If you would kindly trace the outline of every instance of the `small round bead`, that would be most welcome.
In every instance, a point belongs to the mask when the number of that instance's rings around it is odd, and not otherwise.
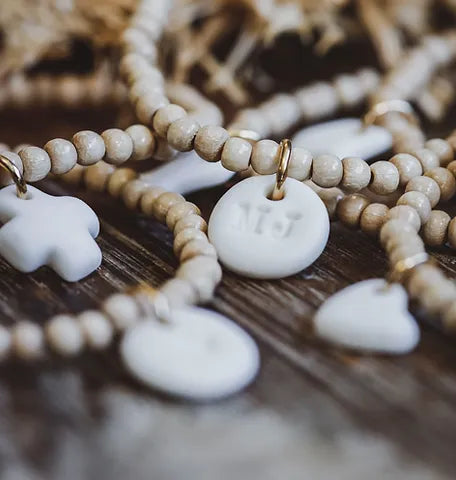
[[[76,148],[78,156],[78,163],[82,165],[91,165],[103,159],[105,155],[105,144],[102,137],[93,131],[85,130],[87,131],[81,131],[75,134],[72,138],[72,142]]]
[[[200,128],[200,124],[195,120],[188,116],[175,121],[168,127],[167,140],[171,147],[181,152],[191,151],[193,149],[195,138]]]
[[[44,352],[44,336],[41,327],[33,323],[26,321],[21,321],[12,327],[12,348],[15,354],[20,358],[24,360],[33,360],[42,356]]]
[[[195,214],[200,215],[200,209],[195,205],[193,203],[184,201],[185,202],[179,202],[174,205],[170,207],[166,215],[166,223],[171,232],[174,228],[174,227],[179,220],[187,215],[191,214]]]
[[[422,232],[425,243],[430,246],[440,246],[446,244],[447,236],[448,226],[451,220],[451,218],[446,212],[438,210],[433,210],[430,215],[429,219],[423,227]]]
[[[399,173],[395,165],[388,161],[377,161],[370,166],[372,175],[371,182],[368,188],[373,192],[380,195],[386,195],[395,192],[399,185]]]
[[[221,158],[221,162],[224,168],[234,172],[239,172],[248,169],[252,152],[252,144],[248,141],[244,139],[236,137],[231,137],[226,142],[223,148]]]
[[[160,289],[160,292],[163,293],[166,297],[170,306],[173,307],[178,307],[186,305],[190,305],[196,303],[198,299],[197,297],[197,293],[190,283],[184,279],[176,278],[172,278],[166,282]]]
[[[7,358],[11,350],[12,342],[11,334],[8,329],[0,325],[0,361],[1,361]]]
[[[86,167],[76,164],[70,171],[66,173],[61,175],[60,178],[62,180],[66,183],[70,185],[77,186],[79,185],[83,177],[85,170],[89,167]]]
[[[288,176],[297,180],[302,181],[306,180],[310,177],[313,159],[311,152],[303,148],[299,147],[293,147],[291,153],[290,161],[288,171]]]
[[[50,158],[51,162],[51,171],[53,174],[60,175],[68,172],[76,165],[78,156],[75,146],[70,141],[59,138],[48,141],[44,147]]]
[[[200,230],[203,232],[207,232],[207,224],[205,220],[200,216],[195,214],[191,214],[179,220],[176,224],[174,228],[174,235],[176,236],[182,231],[188,228],[191,228]]]
[[[319,155],[313,160],[312,181],[319,186],[328,188],[330,187],[334,187],[340,184],[343,176],[343,168],[341,160],[337,156],[329,154],[322,154],[324,155]]]
[[[142,212],[147,215],[152,216],[153,214],[153,206],[155,202],[158,198],[160,196],[164,193],[166,193],[165,189],[161,187],[148,187],[144,192],[140,200],[140,207]]]
[[[414,208],[417,212],[421,220],[422,225],[426,223],[430,215],[431,210],[431,206],[429,201],[427,197],[420,192],[412,191],[404,193],[398,200],[398,205],[408,205]]]
[[[209,243],[207,239],[195,239],[188,242],[182,249],[180,256],[180,261],[184,262],[192,258],[199,256],[209,256],[217,259],[217,254],[215,249],[212,244]]]
[[[335,219],[336,215],[337,207],[338,203],[344,198],[344,194],[339,188],[333,187],[334,188],[322,189],[316,192],[325,205],[329,216],[331,220]]]
[[[416,229],[411,223],[398,219],[391,219],[386,221],[383,225],[380,230],[380,241],[382,245],[385,245],[388,240],[404,231],[412,233],[416,233]]]
[[[266,175],[276,173],[278,166],[278,158],[279,146],[276,141],[265,139],[267,140],[260,140],[253,146],[251,160],[251,165],[255,172],[262,175]]]
[[[417,211],[412,206],[408,205],[397,205],[390,209],[387,215],[386,220],[397,219],[401,220],[410,224],[414,227],[415,231],[419,230],[421,226],[421,220],[419,215]]]
[[[165,192],[157,198],[153,205],[153,213],[156,219],[160,222],[165,222],[167,214],[171,207],[179,203],[184,203],[185,199],[182,195],[172,192]]]
[[[399,182],[401,186],[405,185],[413,178],[418,176],[422,174],[422,167],[418,159],[411,155],[406,153],[402,153],[393,156],[390,160],[396,167],[399,173]]]
[[[82,349],[84,345],[84,338],[80,327],[75,318],[69,315],[59,315],[52,318],[46,325],[46,337],[52,349],[62,356],[73,356],[79,353]]]
[[[218,282],[212,278],[205,275],[199,275],[197,274],[187,281],[189,282],[196,292],[197,298],[197,303],[206,303],[212,300],[217,286]],[[213,258],[211,257],[205,257],[201,256],[199,257],[194,257],[190,260],[205,258]]]
[[[186,228],[178,233],[174,238],[173,249],[176,256],[179,256],[182,250],[186,244],[192,241],[197,240],[202,240],[207,241],[207,237],[205,233],[198,229],[192,228]]]
[[[438,156],[432,150],[425,148],[421,148],[417,149],[414,149],[409,152],[417,158],[421,165],[424,173],[428,171],[439,166],[440,165]]]
[[[128,208],[133,210],[137,207],[141,197],[148,187],[149,186],[140,180],[132,180],[125,185],[121,193],[123,201]]]
[[[168,100],[163,94],[159,93],[150,93],[145,95],[144,95],[139,98],[135,108],[136,114],[139,120],[146,125],[150,124],[154,115],[160,108],[164,107],[169,104]]]
[[[135,171],[131,169],[127,168],[120,168],[115,170],[108,180],[107,190],[111,196],[116,197],[120,196],[125,185],[134,179],[137,175]]]
[[[410,277],[408,281],[408,291],[412,298],[418,298],[422,296],[423,291],[427,289],[431,285],[440,282],[442,278],[442,274],[439,268],[434,265],[430,264],[422,264],[414,268],[410,273]]]
[[[440,201],[446,202],[454,196],[456,192],[456,181],[454,176],[445,168],[441,167],[437,167],[426,172],[425,175],[431,178],[436,181],[439,186],[441,194]]]
[[[217,260],[211,257],[199,256],[200,257],[195,257],[182,263],[176,272],[176,277],[184,279],[193,282],[198,277],[203,278],[208,277],[216,283],[220,282],[222,277],[222,270]]]
[[[153,154],[155,150],[156,144],[155,138],[149,128],[143,125],[137,124],[139,125],[133,125],[127,128],[125,131],[130,137],[132,141],[133,147],[131,158],[133,160],[142,160],[150,158]]]
[[[113,166],[101,161],[96,164],[87,167],[84,173],[84,180],[86,185],[88,189],[92,191],[101,192],[105,191],[106,187],[111,176],[114,173],[115,169]]]
[[[422,248],[424,247],[423,241],[419,235],[415,232],[400,231],[389,237],[384,246],[385,249],[388,254],[392,252],[394,249],[398,249],[400,247],[418,246]]]
[[[356,157],[347,157],[342,160],[343,174],[341,186],[350,191],[359,191],[365,188],[369,185],[371,178],[371,171],[369,165],[363,159]]]
[[[173,122],[186,116],[186,112],[181,106],[174,104],[169,104],[159,109],[154,115],[152,124],[155,132],[161,137],[166,139],[168,130],[170,126]]]
[[[354,195],[349,195],[344,198],[340,200],[337,206],[337,216],[342,223],[346,226],[353,228],[358,228],[360,221],[361,214],[364,210],[370,203],[368,199],[364,195],[356,194],[352,194]]]
[[[408,182],[405,190],[406,192],[413,191],[417,191],[422,193],[427,196],[429,200],[432,207],[436,206],[440,199],[440,189],[438,184],[432,178],[425,176],[417,176]]]
[[[420,297],[420,301],[425,310],[432,315],[436,315],[446,311],[456,299],[456,285],[448,279],[444,277],[437,283],[429,285],[429,288],[424,289]]]
[[[386,220],[389,209],[386,205],[379,203],[372,203],[367,206],[361,214],[360,223],[361,230],[365,233],[371,235],[377,235]]]
[[[106,151],[104,159],[108,164],[120,165],[130,159],[133,152],[133,142],[131,138],[127,133],[120,129],[112,128],[104,131],[101,135],[105,144]]]
[[[449,243],[452,248],[456,248],[456,217],[454,217],[450,222],[448,226],[448,239]]]
[[[420,237],[418,237],[415,243],[400,246],[391,250],[389,256],[389,260],[391,265],[395,265],[399,262],[405,260],[410,257],[420,254],[424,252],[424,248],[422,244],[422,241],[418,241]]]
[[[19,153],[23,166],[24,171],[23,172],[24,179],[28,182],[35,182],[44,179],[49,173],[51,169],[51,163],[50,158],[46,151],[38,147],[32,146],[23,148]]]
[[[220,160],[224,145],[229,138],[229,134],[225,128],[218,126],[214,126],[206,125],[208,126],[201,127],[196,135],[194,143],[194,147],[197,154],[206,161],[215,162]]]
[[[445,166],[449,163],[454,159],[454,154],[452,146],[447,141],[443,139],[436,138],[428,140],[425,144],[425,147],[433,151],[437,156],[439,160],[441,166]]]
[[[113,337],[113,329],[111,324],[107,317],[101,312],[94,310],[90,310],[82,313],[77,317],[79,323],[86,342],[91,349],[98,350],[104,349],[109,346]]]
[[[9,151],[3,151],[0,153],[16,166],[22,176],[23,173],[23,166],[22,161],[19,155],[13,152]],[[0,187],[6,186],[12,184],[14,182],[9,172],[0,167]]]
[[[124,294],[113,294],[102,304],[102,310],[108,317],[116,329],[120,331],[124,331],[134,325],[140,319],[140,309],[135,299],[128,295]]]

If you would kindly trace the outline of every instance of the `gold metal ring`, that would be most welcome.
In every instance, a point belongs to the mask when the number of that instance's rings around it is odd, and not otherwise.
[[[398,113],[405,117],[409,122],[415,125],[419,124],[418,118],[409,102],[398,99],[394,99],[376,103],[367,113],[362,120],[365,127],[376,124],[382,117],[389,113]]]
[[[283,186],[287,178],[292,148],[292,142],[288,139],[284,139],[280,142],[278,156],[279,157],[277,174],[276,175],[276,181],[271,197],[272,200],[281,200],[284,196]]]
[[[0,166],[8,172],[11,176],[16,186],[17,196],[22,199],[25,199],[27,194],[27,186],[24,178],[17,166],[9,159],[5,156],[0,153]]]
[[[228,130],[229,135],[232,137],[236,137],[241,138],[253,143],[258,141],[261,140],[261,136],[258,132],[251,130],[247,129],[243,129],[233,128]]]

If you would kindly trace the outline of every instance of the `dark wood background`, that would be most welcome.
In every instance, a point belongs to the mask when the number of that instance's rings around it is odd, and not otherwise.
[[[329,244],[320,258],[300,275],[276,281],[251,281],[226,272],[211,307],[235,320],[253,335],[261,349],[262,367],[258,379],[243,393],[215,404],[197,405],[171,400],[140,386],[125,373],[115,347],[103,354],[87,354],[72,363],[56,358],[31,366],[10,362],[0,367],[0,479],[48,480],[111,479],[157,480],[270,479],[453,479],[456,473],[456,343],[423,321],[422,341],[416,351],[405,357],[356,356],[323,345],[311,336],[310,327],[313,312],[328,295],[354,282],[386,274],[386,258],[376,242],[360,233],[332,224]],[[46,268],[30,275],[18,273],[0,259],[0,310],[3,322],[9,324],[25,318],[41,323],[52,314],[77,311],[96,306],[105,296],[143,280],[157,286],[173,274],[177,264],[172,252],[172,237],[165,227],[124,208],[120,202],[46,181],[40,187],[53,194],[73,193],[87,201],[99,215],[103,229],[98,240],[104,255],[103,264],[96,273],[76,284],[65,283]],[[100,112],[35,110],[4,112],[0,120],[1,140],[12,144],[26,142],[41,144],[56,136],[68,137],[80,128],[101,130],[114,124],[117,112],[104,110]],[[190,199],[204,208],[206,216],[225,188],[216,188],[193,195]],[[450,276],[456,277],[454,254],[447,248],[435,253]],[[437,127],[439,133],[449,132],[453,110],[445,124]]]

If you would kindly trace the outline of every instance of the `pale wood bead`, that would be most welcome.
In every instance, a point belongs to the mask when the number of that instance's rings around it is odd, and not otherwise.
[[[207,235],[199,229],[191,228],[187,228],[182,230],[175,236],[173,245],[173,249],[176,256],[179,256],[182,250],[186,244],[192,241],[197,240],[202,240],[207,241]]]
[[[123,200],[125,204],[128,208],[133,210],[137,208],[139,202],[141,197],[148,187],[149,186],[140,180],[132,180],[125,185],[122,191],[121,195]]]
[[[127,28],[122,34],[122,41],[125,52],[134,52],[139,54],[150,61],[151,63],[155,63],[157,59],[157,48],[154,42],[150,41],[146,33],[139,29],[135,28]]]
[[[78,156],[75,146],[70,141],[60,138],[56,138],[46,143],[44,147],[50,158],[51,162],[51,171],[53,174],[60,175],[68,172],[76,165]]]
[[[421,219],[416,209],[409,205],[402,204],[394,207],[390,209],[387,215],[387,220],[394,219],[398,219],[411,224],[417,232],[421,226]]]
[[[450,308],[452,303],[456,300],[456,285],[450,280],[446,278],[442,278],[439,282],[431,285],[422,291],[420,298],[420,302],[427,312],[434,315],[441,313]]]
[[[171,192],[165,192],[157,198],[153,205],[153,214],[158,221],[163,223],[166,219],[167,214],[171,207],[177,204],[185,202],[185,198],[181,195],[177,193]]]
[[[422,233],[425,243],[430,246],[440,246],[446,244],[447,236],[448,226],[451,220],[451,218],[446,212],[438,210],[433,210],[431,213],[429,218],[425,225],[423,226]]]
[[[311,173],[313,158],[311,152],[303,148],[299,147],[293,147],[291,153],[289,166],[288,171],[288,176],[297,180],[302,181],[306,180],[310,177]]]
[[[391,219],[386,221],[383,225],[380,230],[380,241],[383,246],[385,246],[388,240],[404,231],[410,232],[412,233],[416,233],[416,229],[411,223],[404,221],[400,219]]]
[[[456,248],[456,217],[450,221],[450,222],[448,226],[448,239],[449,243],[452,248]]]
[[[212,300],[214,296],[215,290],[218,284],[218,282],[212,278],[205,275],[196,275],[188,280],[189,282],[196,292],[197,296],[197,303],[206,303]],[[206,258],[212,258],[210,257],[193,257],[193,259]]]
[[[1,154],[9,160],[16,166],[22,176],[23,173],[23,166],[22,161],[19,155],[13,152],[9,151],[2,151]],[[2,168],[0,168],[0,187],[6,186],[14,183],[10,173]]]
[[[425,175],[431,178],[436,181],[439,186],[441,194],[440,201],[445,202],[452,198],[456,192],[456,181],[454,176],[445,168],[441,167],[437,167],[426,172]]]
[[[398,201],[398,205],[408,205],[414,208],[417,212],[421,220],[421,224],[425,224],[430,216],[431,208],[430,202],[426,196],[420,192],[411,191],[405,193],[400,197]]]
[[[41,327],[33,323],[26,321],[21,321],[13,326],[12,331],[12,348],[14,352],[20,359],[27,360],[34,360],[41,357],[44,352],[44,335]]]
[[[442,278],[442,274],[439,268],[434,265],[426,263],[426,264],[419,265],[413,269],[410,273],[409,279],[407,283],[408,291],[412,298],[420,298],[424,290],[428,289],[432,284],[439,283]]]
[[[410,154],[405,153],[401,153],[393,156],[390,160],[396,167],[399,173],[399,184],[404,187],[411,179],[420,175],[423,173],[422,167],[418,159]]]
[[[278,158],[279,146],[276,141],[265,139],[267,140],[260,140],[253,146],[251,160],[251,165],[255,172],[262,175],[266,175],[276,173],[278,166]]]
[[[120,196],[125,185],[134,179],[137,175],[135,171],[129,168],[120,168],[115,170],[108,180],[107,190],[111,196],[116,197]]]
[[[160,108],[164,107],[169,104],[169,100],[161,93],[150,93],[140,97],[137,102],[135,108],[136,114],[141,123],[150,124],[152,120],[154,115]]]
[[[219,126],[207,125],[208,126],[201,127],[196,135],[194,143],[194,147],[197,154],[206,161],[215,162],[220,161],[223,148],[226,142],[230,138],[228,131],[224,128]]]
[[[156,161],[157,160],[165,162],[173,159],[177,155],[177,151],[167,142],[162,139],[158,139],[156,142],[156,148],[153,157]]]
[[[5,360],[9,355],[11,351],[12,343],[12,338],[10,331],[6,328],[0,325],[0,361]]]
[[[441,166],[445,166],[449,163],[454,159],[454,152],[452,147],[449,142],[443,139],[437,138],[428,140],[425,144],[425,147],[433,151],[437,156],[439,160]]]
[[[150,158],[153,154],[155,150],[156,144],[155,138],[149,128],[143,125],[137,124],[138,125],[133,125],[127,128],[125,131],[130,137],[132,141],[133,147],[131,158],[133,160],[142,160]]]
[[[313,160],[312,173],[312,181],[319,186],[326,188],[334,187],[340,184],[343,176],[343,168],[341,160],[337,156],[330,154],[322,154],[324,155],[319,155]]]
[[[179,220],[187,215],[191,214],[195,214],[200,215],[201,213],[200,209],[194,204],[190,202],[184,201],[175,204],[170,207],[166,215],[166,223],[168,228],[172,231]]]
[[[456,160],[451,161],[446,167],[448,171],[450,171],[455,178],[456,180]]]
[[[186,116],[186,111],[179,105],[174,104],[170,104],[159,109],[155,114],[152,122],[154,131],[161,137],[166,139],[168,130],[170,126],[173,122]]]
[[[252,152],[252,144],[248,141],[244,139],[236,137],[231,137],[226,142],[223,148],[221,158],[221,162],[224,168],[234,172],[239,172],[248,169]]]
[[[309,86],[301,89],[296,92],[295,96],[304,118],[311,120],[326,115],[330,115],[335,112],[335,111],[339,105],[339,99],[335,88],[330,84],[326,82],[317,82]]]
[[[24,179],[28,182],[35,182],[44,179],[49,173],[51,169],[51,163],[50,158],[46,151],[38,147],[30,146],[21,150],[19,153],[23,166],[24,171],[23,172]]]
[[[356,157],[347,157],[342,160],[343,174],[341,185],[344,188],[350,191],[359,191],[365,188],[369,185],[371,178],[371,171],[369,165],[363,159]]]
[[[94,310],[88,310],[78,315],[77,319],[86,342],[91,349],[98,350],[107,348],[111,342],[114,334],[112,325],[106,316],[101,312]]]
[[[351,108],[362,102],[365,94],[361,86],[361,82],[357,77],[352,75],[342,74],[337,77],[334,82],[334,86],[342,104],[345,107]]]
[[[409,181],[406,186],[405,192],[413,191],[417,191],[423,193],[429,200],[432,207],[436,206],[440,199],[440,189],[438,184],[431,177],[423,176],[417,176]]]
[[[154,209],[153,206],[157,199],[164,193],[166,193],[165,189],[161,187],[148,187],[143,193],[140,200],[140,208],[143,213],[152,217]]]
[[[164,94],[163,84],[159,83],[151,83],[148,79],[142,78],[133,83],[129,89],[128,94],[129,99],[132,104],[136,104],[140,97],[150,94]]]
[[[86,185],[89,190],[99,192],[103,192],[106,188],[109,180],[111,176],[115,171],[115,167],[104,162],[101,161],[96,164],[87,167],[84,173],[84,180]]]
[[[120,165],[130,159],[133,152],[133,142],[131,138],[127,133],[120,129],[112,128],[104,131],[101,135],[105,144],[105,148],[106,150],[104,160],[108,163],[116,165]]]
[[[393,249],[392,250],[389,255],[389,260],[391,265],[394,266],[399,262],[405,260],[410,257],[417,255],[425,251],[423,245],[418,242],[418,240],[411,244],[404,245]]]
[[[207,224],[205,220],[201,216],[194,214],[190,214],[179,220],[176,224],[174,228],[174,235],[176,236],[182,231],[188,228],[192,228],[200,230],[203,232],[207,232]]]
[[[107,316],[112,323],[116,330],[123,331],[137,323],[141,315],[139,307],[135,299],[129,295],[123,294],[113,294],[102,304],[102,310]]]
[[[207,256],[217,258],[217,254],[215,249],[212,244],[209,243],[207,239],[195,239],[188,242],[182,249],[180,256],[180,261],[184,262],[192,258],[199,256]]]
[[[382,195],[387,195],[396,191],[399,185],[399,173],[395,165],[388,161],[377,161],[370,166],[372,176],[369,188],[372,192]]]
[[[190,305],[196,303],[198,299],[197,297],[197,293],[191,284],[187,281],[183,279],[177,278],[172,278],[163,284],[159,291],[164,294],[167,299],[170,306],[173,307],[178,307],[186,305]]]
[[[72,142],[76,148],[78,155],[78,163],[82,165],[91,165],[103,159],[106,150],[105,148],[105,144],[101,136],[93,131],[86,130],[76,133],[72,138]]]
[[[379,203],[372,203],[366,207],[361,214],[360,223],[361,230],[365,233],[371,235],[376,236],[379,232],[386,220],[389,209],[386,205]]]
[[[418,159],[422,167],[424,173],[434,168],[439,167],[440,164],[439,159],[435,152],[429,149],[425,148],[421,148],[417,149],[413,149],[409,152]]]
[[[176,277],[187,280],[192,283],[196,277],[204,278],[208,278],[212,280],[216,283],[220,282],[222,278],[222,270],[218,262],[215,258],[204,256],[198,256],[184,262],[180,265],[176,272]]]
[[[45,329],[47,339],[50,346],[54,351],[63,356],[73,356],[79,353],[82,349],[84,345],[84,338],[80,326],[73,316],[67,315],[57,315],[47,322]]]
[[[333,187],[335,188],[321,189],[316,192],[325,205],[329,216],[331,220],[335,219],[337,210],[337,206],[340,201],[344,198],[344,194],[339,188]]]
[[[62,180],[66,183],[71,185],[78,186],[80,183],[83,177],[85,171],[87,167],[85,167],[81,165],[76,164],[70,171],[66,173],[61,175],[60,178]]]
[[[193,149],[195,138],[200,128],[200,124],[195,120],[188,116],[175,121],[168,127],[167,140],[170,146],[181,152],[191,151]]]
[[[340,200],[337,206],[337,216],[342,223],[347,226],[353,228],[358,228],[360,222],[360,218],[363,211],[368,206],[370,202],[364,195],[358,194],[353,194],[346,197]]]
[[[388,238],[388,239],[383,246],[385,250],[389,255],[393,250],[400,247],[417,246],[424,248],[423,241],[419,235],[415,232],[409,232],[404,230],[396,233]]]

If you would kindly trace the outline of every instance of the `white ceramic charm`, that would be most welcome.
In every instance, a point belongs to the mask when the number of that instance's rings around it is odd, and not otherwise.
[[[142,321],[126,333],[121,344],[121,355],[126,366],[135,377],[148,386],[174,396],[200,401],[216,399],[235,393],[249,384],[256,375],[259,367],[259,354],[255,342],[245,331],[225,317],[217,313],[197,307],[170,310],[169,323],[163,323],[154,319]]]
[[[238,183],[224,194],[215,207],[211,215],[208,228],[208,235],[218,254],[220,261],[229,269],[246,277],[269,279],[285,277],[301,271],[315,261],[325,248],[329,233],[329,219],[325,205],[311,188],[296,180],[289,178],[284,183],[284,198],[280,200],[270,200],[269,196],[274,188],[276,175],[251,177]]]
[[[315,155],[327,153],[331,153],[341,158],[357,156],[367,160],[377,156],[391,149],[392,147],[392,136],[386,129],[374,125],[364,128],[361,120],[354,118],[345,118],[322,123],[305,128],[296,133],[293,139],[293,145],[305,148]]]
[[[393,354],[404,354],[412,351],[419,341],[420,333],[417,323],[408,310],[408,300],[406,292],[400,284],[393,284],[389,286],[384,279],[370,279],[350,286],[338,292],[325,301],[316,314],[314,320],[314,326],[317,335],[330,342],[347,348],[369,352]]]
[[[176,192],[185,195],[192,192],[222,184],[229,180],[235,174],[224,168],[220,162],[208,162],[202,159],[194,152],[179,154],[177,158],[151,171],[141,174],[139,179],[150,185],[162,187],[168,191]]]
[[[102,258],[101,251],[94,239],[99,234],[99,221],[94,211],[82,201],[73,197],[53,197],[31,186],[27,187],[27,199],[20,199],[17,195],[15,186],[11,185],[0,190],[0,223],[4,224],[0,229],[0,255],[16,269],[26,273],[31,272],[44,265],[49,266],[66,281],[77,281],[90,274],[100,265]]]

